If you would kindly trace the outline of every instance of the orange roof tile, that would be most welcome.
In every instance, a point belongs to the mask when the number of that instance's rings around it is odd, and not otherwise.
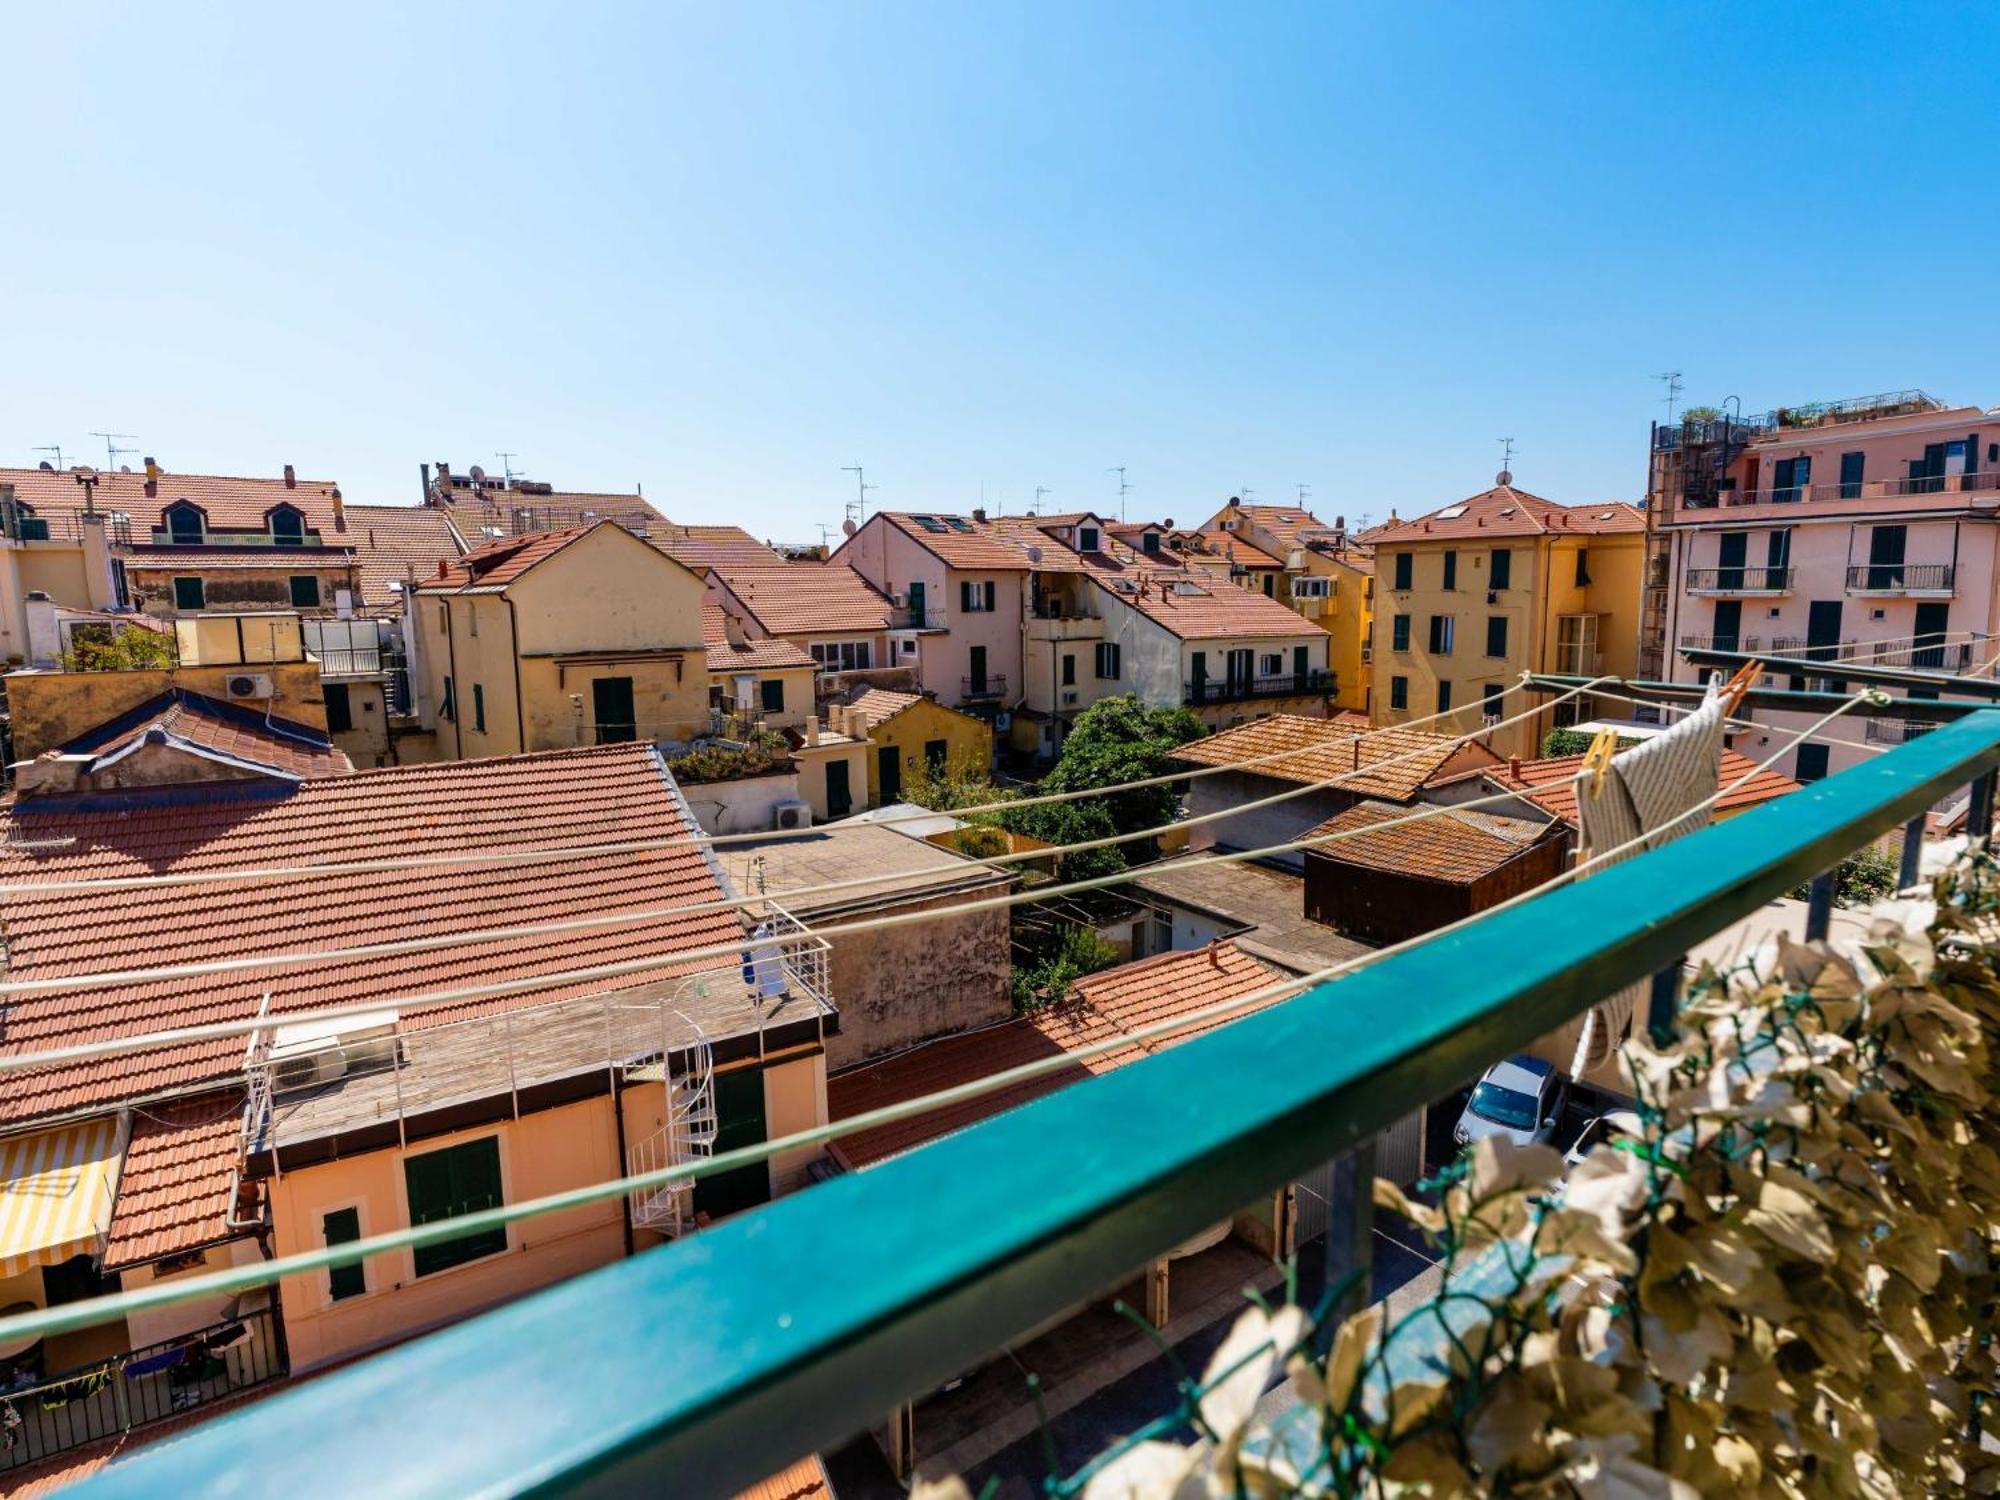
[[[1499,538],[1534,535],[1599,535],[1641,532],[1644,527],[1643,513],[1625,501],[1592,505],[1565,506],[1503,484],[1394,527],[1372,530],[1367,539],[1375,548],[1418,542],[1473,538]]]
[[[1315,827],[1307,837],[1339,833],[1355,835],[1308,850],[1308,858],[1327,858],[1346,864],[1467,886],[1496,871],[1540,842],[1554,826],[1456,809],[1429,809],[1438,815],[1365,833],[1379,824],[1410,816],[1410,808],[1372,800],[1361,802]]]
[[[1208,551],[1199,556],[1233,562],[1254,569],[1284,569],[1285,562],[1257,545],[1247,537],[1222,531],[1218,528],[1196,532]]]
[[[1195,950],[1164,954],[1079,979],[1068,1000],[998,1025],[928,1043],[901,1054],[828,1079],[828,1115],[837,1121],[1102,1041],[1110,1041],[1282,981],[1289,976],[1242,951],[1232,940]],[[1218,1020],[1190,1024],[1163,1037],[1109,1051],[992,1093],[848,1136],[833,1144],[834,1154],[851,1168],[865,1167],[1092,1076],[1109,1071],[1228,1023]]]
[[[1023,571],[1029,566],[1021,551],[993,535],[984,523],[943,513],[911,513],[877,512],[879,517],[931,552],[950,568],[973,571]]]
[[[341,528],[335,521],[332,501],[339,488],[331,481],[298,480],[289,488],[282,477],[265,478],[161,473],[149,496],[145,472],[95,472],[94,508],[101,513],[122,513],[130,515],[136,540],[164,524],[163,511],[180,500],[190,501],[205,512],[210,530],[265,530],[270,509],[286,503],[303,512],[307,529],[318,531],[328,544],[340,539]],[[0,469],[0,484],[13,484],[18,500],[43,517],[84,510],[85,490],[70,470]]]
[[[871,728],[923,700],[923,694],[905,693],[877,687],[868,687],[850,699],[849,706],[860,709]]]
[[[834,1491],[822,1461],[814,1456],[802,1460],[742,1491],[735,1500],[833,1500]]]
[[[889,628],[890,601],[844,562],[823,562],[796,562],[764,567],[716,566],[713,571],[744,608],[771,635],[824,635],[881,631]]]
[[[704,567],[761,566],[783,566],[787,562],[783,556],[739,527],[731,525],[691,525],[680,523],[662,523],[649,526],[645,538],[656,547],[698,571]]]
[[[1402,803],[1459,759],[1498,765],[1498,757],[1475,742],[1397,726],[1372,729],[1347,717],[1327,719],[1275,714],[1186,744],[1174,752],[1177,759],[1210,766],[1234,765],[1290,751],[1299,752],[1285,759],[1248,767],[1247,774],[1294,782],[1326,782]]]
[[[233,1208],[234,1172],[238,1164],[244,1099],[241,1091],[229,1090],[151,1106],[136,1112],[107,1237],[104,1269],[117,1270],[223,1242],[242,1234],[223,1221]]]
[[[1577,824],[1577,798],[1572,779],[1582,766],[1583,755],[1506,763],[1484,773],[1496,787],[1526,793],[1531,800],[1574,828]],[[1756,763],[1735,750],[1724,749],[1721,756],[1717,787],[1727,786],[1755,772],[1745,784],[1726,794],[1715,806],[1716,815],[1737,812],[1801,789],[1801,784],[1771,769],[1757,769]]]
[[[129,572],[161,571],[202,572],[245,570],[291,572],[352,567],[357,559],[354,550],[346,546],[296,547],[207,545],[198,547],[174,547],[140,544],[125,553],[125,566]]]
[[[458,558],[467,549],[454,528],[449,510],[435,506],[348,506],[346,541],[355,548],[359,565],[363,604],[375,607],[394,607],[400,603],[402,593],[389,585],[407,583],[413,570],[417,583],[436,577],[438,563]]]
[[[746,637],[739,645],[729,642],[726,623],[727,613],[721,604],[711,598],[705,598],[702,606],[703,634],[708,670],[712,673],[723,673],[817,667],[817,663],[804,649],[788,641]]]
[[[498,590],[589,533],[596,525],[616,522],[595,522],[562,530],[533,532],[500,538],[475,547],[456,560],[441,564],[438,576],[419,584],[420,593],[435,594]]]
[[[656,748],[642,743],[400,767],[309,780],[277,795],[267,782],[18,803],[10,808],[0,881],[37,883],[253,866],[348,862],[404,853],[434,854],[685,837],[692,829]],[[439,867],[277,879],[248,888],[228,881],[184,887],[166,902],[156,890],[53,890],[0,896],[0,924],[12,978],[54,977],[279,952],[301,952],[713,900],[723,894],[715,870],[697,845],[527,863]],[[634,959],[659,960],[615,983],[639,987],[688,970],[675,953],[735,938],[743,929],[733,912],[712,910],[664,920],[654,917],[579,932],[356,960],[317,962],[157,981],[32,992],[12,999],[0,1045],[17,1052],[207,1021],[251,1018],[268,992],[272,1015],[325,1005],[376,1002],[433,990]],[[217,1086],[241,1075],[242,1039],[179,1045],[11,1075],[0,1095],[0,1121],[15,1122]],[[603,983],[577,982],[425,1009],[422,1018],[439,1022],[601,991]]]
[[[176,688],[61,746],[64,754],[90,754],[107,763],[145,742],[173,744],[265,768],[273,774],[294,779],[343,774],[354,770],[348,757],[319,729],[285,720],[271,720],[228,703]]]

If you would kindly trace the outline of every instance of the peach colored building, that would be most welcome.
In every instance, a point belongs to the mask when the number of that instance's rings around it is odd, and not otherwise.
[[[2000,410],[1947,406],[1916,391],[1785,409],[1742,420],[1700,407],[1676,425],[1654,429],[1641,670],[1683,681],[1698,677],[1679,648],[1697,646],[1807,661],[1848,660],[1949,672],[1968,670],[1994,653],[1985,643],[2000,632]],[[1905,732],[1898,721],[1857,719],[1830,732],[1838,744],[1800,744],[1780,765],[1800,781],[1813,780],[1866,758],[1872,747],[1900,742]],[[1776,734],[1805,727],[1812,716],[1755,709],[1760,731],[1735,741],[1753,755]],[[1779,672],[1779,684],[1820,687],[1828,675]]]
[[[988,715],[1019,703],[1023,693],[1022,624],[1028,559],[988,531],[986,513],[975,510],[969,518],[950,514],[876,512],[836,551],[831,562],[847,564],[892,600],[895,629],[907,633],[896,664],[909,664],[907,645],[913,645],[919,686],[945,705]]]

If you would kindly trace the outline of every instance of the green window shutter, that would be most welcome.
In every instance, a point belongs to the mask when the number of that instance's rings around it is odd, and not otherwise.
[[[191,611],[205,609],[205,584],[201,577],[176,577],[173,581],[175,609]]]
[[[782,679],[773,678],[760,681],[760,691],[762,708],[767,712],[782,712],[784,708],[784,684]]]
[[[748,1067],[715,1074],[713,1085],[717,1111],[717,1132],[713,1149],[716,1154],[762,1143],[767,1137],[764,1097],[764,1075],[760,1068]],[[717,1217],[752,1207],[770,1200],[770,1176],[767,1164],[757,1163],[696,1180],[693,1200],[697,1209]]]
[[[483,693],[483,685],[474,683],[473,691],[474,729],[479,732],[483,732],[487,729]]]
[[[988,580],[983,583],[984,609],[988,612],[993,612],[996,607],[996,583],[992,580]]]
[[[1398,675],[1391,678],[1391,708],[1399,710],[1406,709],[1408,705],[1408,677]]]
[[[1508,620],[1503,616],[1490,616],[1487,621],[1486,654],[1491,657],[1505,657],[1507,653]]]
[[[1408,614],[1398,614],[1393,617],[1392,628],[1392,649],[1400,652],[1410,650],[1411,618]]]
[[[1455,591],[1457,578],[1457,563],[1458,555],[1456,549],[1447,549],[1443,554],[1443,589]]]
[[[329,1212],[322,1217],[323,1242],[329,1247],[357,1241],[361,1238],[358,1209],[350,1207]],[[366,1293],[364,1265],[357,1263],[332,1267],[329,1272],[329,1299],[336,1301]]]
[[[318,577],[311,575],[292,575],[289,580],[291,605],[295,608],[317,608],[320,604],[320,591]]]
[[[1511,551],[1503,548],[1493,550],[1489,580],[1489,588],[1495,591],[1505,590],[1511,586]]]
[[[503,1200],[497,1137],[489,1137],[404,1160],[411,1224],[424,1225],[499,1206]],[[413,1253],[416,1275],[420,1277],[504,1251],[508,1243],[504,1226],[416,1248]]]
[[[456,710],[453,678],[449,675],[445,675],[442,680],[442,699],[439,711],[442,718],[455,721]]]

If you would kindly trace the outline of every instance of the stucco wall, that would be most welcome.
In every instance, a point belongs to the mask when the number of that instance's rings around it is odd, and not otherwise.
[[[1258,849],[1298,839],[1313,827],[1353,805],[1358,798],[1349,791],[1331,788],[1304,792],[1285,801],[1187,828],[1190,849],[1202,850],[1220,846],[1236,849]],[[1224,771],[1188,783],[1187,806],[1190,816],[1201,816],[1294,789],[1298,783],[1276,781],[1250,772]],[[1295,870],[1304,868],[1302,850],[1268,857],[1271,862]]]
[[[782,801],[802,799],[799,775],[794,770],[761,776],[703,783],[681,783],[680,790],[703,833],[716,834],[764,831],[775,827],[775,809]]]
[[[797,770],[798,795],[811,804],[815,820],[823,822],[835,816],[829,804],[827,786],[829,763],[839,762],[847,767],[849,805],[839,816],[845,816],[866,810],[873,805],[869,796],[869,762],[873,753],[872,746],[864,741],[833,747],[824,745],[816,750],[802,749],[794,754],[793,762]]]
[[[132,604],[146,613],[169,617],[184,614],[176,605],[174,579],[182,577],[201,577],[204,587],[205,610],[281,610],[293,608],[290,585],[290,576],[313,576],[318,580],[319,602],[315,609],[330,613],[336,608],[336,591],[345,589],[356,602],[360,596],[357,571],[350,562],[301,563],[282,572],[222,567],[179,566],[168,569],[144,567],[139,559],[127,558],[126,570]]]
[[[991,758],[994,736],[985,722],[924,699],[897,714],[877,722],[869,731],[870,746],[867,761],[868,804],[877,807],[885,801],[881,791],[878,748],[893,748],[902,767],[902,775],[906,786],[923,762],[927,742],[938,739],[946,740],[948,765],[970,760],[984,766]]]
[[[177,686],[221,698],[225,677],[240,674],[240,667],[183,667],[175,669],[79,673],[21,672],[7,675],[7,696],[12,719],[15,759],[28,759],[72,739]],[[277,715],[323,729],[325,721],[317,663],[286,663],[256,669],[273,677]]]
[[[841,1020],[840,1034],[828,1040],[828,1058],[835,1070],[926,1039],[1004,1019],[1011,1013],[1009,917],[1005,909],[992,909],[904,927],[831,938],[831,985]],[[972,898],[960,893],[918,902],[900,902],[881,910],[937,910]]]

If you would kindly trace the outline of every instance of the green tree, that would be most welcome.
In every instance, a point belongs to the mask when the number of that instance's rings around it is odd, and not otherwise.
[[[926,759],[907,775],[901,790],[901,800],[934,811],[952,811],[1010,800],[1019,794],[994,786],[986,758],[977,752],[963,751],[949,757],[942,765],[934,766]]]
[[[1594,733],[1571,728],[1559,728],[1549,731],[1544,737],[1540,753],[1547,758],[1584,754],[1588,751],[1595,737]],[[1635,739],[1620,737],[1616,743],[1616,748],[1621,751],[1639,742]]]
[[[160,669],[172,668],[177,662],[177,642],[172,634],[137,625],[122,627],[85,624],[72,631],[69,649],[61,653],[59,659],[64,670],[73,672]]]
[[[1015,968],[1011,977],[1012,996],[1018,1010],[1031,1010],[1066,999],[1078,978],[1116,965],[1122,959],[1118,950],[1102,940],[1094,930],[1081,924],[1066,925],[1054,949],[1024,966]]]
[[[1151,708],[1129,695],[1103,699],[1079,716],[1066,739],[1056,765],[1042,783],[1043,792],[1082,791],[1161,776],[1175,769],[1172,752],[1207,733],[1201,721],[1186,708]],[[1107,809],[1114,831],[1127,832],[1163,826],[1175,818],[1181,793],[1177,784],[1114,791],[1093,805]]]

